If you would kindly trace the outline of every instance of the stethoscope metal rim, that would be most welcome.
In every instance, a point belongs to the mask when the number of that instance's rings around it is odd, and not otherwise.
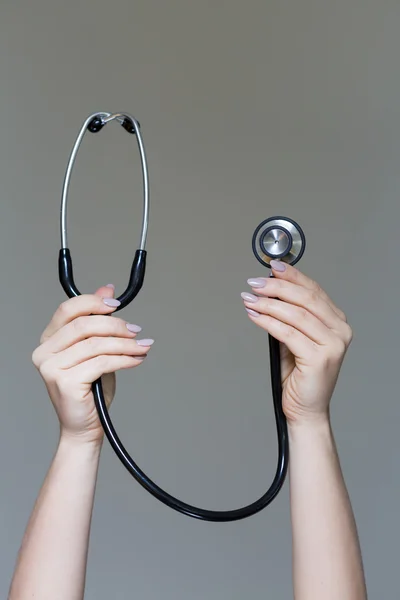
[[[99,131],[103,126],[116,119],[122,126],[126,120],[132,122],[133,131],[126,130],[135,134],[137,141],[141,159],[143,187],[143,207],[142,226],[140,240],[139,250],[145,250],[147,238],[149,214],[149,180],[147,159],[139,123],[134,117],[127,113],[96,112],[87,117],[82,126],[71,152],[65,174],[62,192],[60,216],[60,226],[61,248],[65,249],[68,248],[67,219],[68,194],[70,181],[73,168],[82,141],[87,131],[90,131],[89,126],[96,119],[100,119],[101,123],[101,127],[93,132]]]
[[[292,245],[289,253],[284,256],[278,256],[275,258],[291,265],[295,265],[300,260],[304,253],[306,244],[305,236],[303,231],[299,225],[294,221],[286,217],[279,216],[275,216],[262,221],[253,233],[252,244],[253,252],[258,261],[264,266],[271,268],[270,262],[274,258],[265,254],[260,241],[264,231],[274,228],[287,230],[292,239]]]

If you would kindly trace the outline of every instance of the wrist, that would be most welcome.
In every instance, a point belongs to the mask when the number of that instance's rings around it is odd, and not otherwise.
[[[290,444],[305,438],[320,437],[331,437],[332,431],[329,412],[311,417],[300,419],[293,421],[288,421],[288,433]]]
[[[66,431],[61,428],[58,446],[59,450],[64,450],[67,452],[84,454],[90,456],[99,457],[101,450],[103,441],[103,437],[99,438],[93,438],[83,435],[71,434],[70,432]]]

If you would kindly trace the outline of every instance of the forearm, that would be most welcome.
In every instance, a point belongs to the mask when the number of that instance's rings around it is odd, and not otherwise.
[[[100,444],[87,444],[61,437],[57,451],[38,498],[27,527],[19,555],[10,593],[9,600],[23,600],[34,597],[43,600],[83,600],[89,536],[100,450]]]
[[[290,462],[290,486],[293,541],[293,566],[294,600],[366,600],[366,593],[361,555],[354,517],[344,481],[329,421],[327,419],[317,424],[289,426],[289,434],[291,455]]]

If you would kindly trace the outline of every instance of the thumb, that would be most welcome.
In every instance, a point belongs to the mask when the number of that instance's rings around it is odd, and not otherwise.
[[[96,292],[95,291],[95,295],[100,297],[103,298],[114,298],[115,288],[113,284],[108,284],[108,285],[98,288]]]

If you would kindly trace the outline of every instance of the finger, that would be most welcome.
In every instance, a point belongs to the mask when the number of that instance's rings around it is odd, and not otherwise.
[[[123,355],[137,357],[146,356],[155,340],[139,340],[139,342],[131,339],[127,339],[110,337],[91,337],[72,346],[64,351],[54,355],[54,367],[62,369],[70,369],[84,362],[101,355]]]
[[[96,290],[95,294],[94,295],[99,297],[102,298],[114,298],[115,292],[115,286],[112,284],[108,284],[105,286],[103,286]]]
[[[85,362],[70,370],[65,372],[70,374],[70,377],[87,384],[91,384],[104,375],[110,373],[114,373],[118,371],[135,367],[139,365],[145,360],[146,356],[129,356],[123,355],[117,356],[101,355]]]
[[[64,350],[85,339],[93,337],[112,337],[133,339],[141,329],[139,326],[127,323],[123,320],[118,318],[110,318],[107,316],[91,315],[93,316],[81,316],[69,323],[59,330],[45,342],[39,346],[35,352],[34,363],[38,364],[51,354],[55,354]]]
[[[263,315],[256,312],[252,309],[246,309],[249,317],[252,321],[265,330],[273,337],[286,346],[291,353],[295,356],[298,361],[304,360],[305,361],[310,360],[316,353],[318,346],[311,340],[297,329],[269,315]]]
[[[290,325],[305,335],[314,342],[320,345],[326,345],[333,342],[338,337],[326,325],[306,309],[276,299],[268,298],[258,298],[251,294],[243,293],[242,297],[246,308],[252,309],[263,315],[269,315],[282,322]]]
[[[281,261],[271,261],[271,265],[273,274],[277,279],[288,281],[304,287],[314,292],[315,292],[325,300],[337,314],[341,319],[346,321],[346,317],[343,311],[338,308],[322,288],[313,280],[294,267]]]
[[[41,339],[41,344],[48,339],[63,327],[78,317],[85,315],[90,315],[94,314],[105,315],[111,314],[120,304],[118,300],[111,298],[102,298],[93,294],[91,295],[83,295],[69,299],[61,304],[43,333]]]
[[[271,298],[278,298],[286,303],[292,304],[307,310],[331,329],[337,331],[342,331],[345,322],[339,317],[337,313],[327,301],[316,291],[294,283],[273,277],[264,279],[251,279],[247,281],[259,295]]]

